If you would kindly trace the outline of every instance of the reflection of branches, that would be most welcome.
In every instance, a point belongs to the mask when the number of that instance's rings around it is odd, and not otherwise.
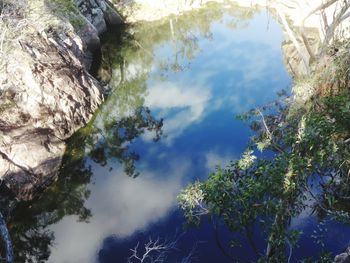
[[[193,258],[194,260],[195,253],[197,248],[197,244],[195,244],[190,252],[186,257],[182,259],[180,263],[190,263]]]
[[[228,252],[227,252],[222,244],[220,239],[218,230],[217,223],[214,224],[215,238],[216,242],[218,247],[223,254],[225,256],[232,262],[240,262],[240,260],[236,258]]]
[[[338,30],[340,24],[350,16],[350,12],[348,12],[350,5],[350,1],[346,0],[325,0],[308,12],[305,17],[303,17],[299,28],[292,28],[288,20],[285,16],[285,7],[279,7],[284,4],[282,3],[273,6],[280,19],[285,31],[298,55],[299,59],[302,61],[302,65],[305,69],[303,73],[307,75],[310,71],[310,64],[315,61],[318,57],[322,56],[331,42],[337,37],[336,33],[341,33]],[[319,27],[311,25],[311,27],[318,28],[320,35],[319,43],[314,43],[309,34],[305,30],[305,23],[312,15],[320,19]],[[309,8],[307,7],[303,7],[302,4],[298,4],[300,8]],[[333,17],[331,14],[330,9],[333,13]]]
[[[301,46],[300,45],[294,33],[291,29],[284,14],[277,8],[276,10],[287,33],[300,56],[304,64],[305,69],[308,74],[310,70],[309,66],[309,63],[306,57],[305,56]]]
[[[152,59],[154,56],[150,51],[145,48],[135,39],[134,41],[136,45],[146,52]]]
[[[53,232],[50,230],[45,230],[41,227],[35,227],[30,229],[25,232],[20,234],[20,236],[14,236],[14,245],[16,248],[16,258],[17,262],[42,262],[48,260],[50,253],[50,247],[52,246],[54,238],[55,238]]]
[[[139,241],[134,248],[129,250],[133,253],[128,259],[128,263],[143,263],[147,262],[154,263],[161,263],[166,262],[168,255],[171,251],[177,250],[177,244],[181,236],[177,236],[174,240],[161,240],[159,237],[155,239],[149,238],[149,241],[145,244],[143,248],[140,247]],[[181,260],[181,263],[189,263],[194,256],[196,248],[196,244],[186,257]]]
[[[309,193],[312,198],[313,198],[316,203],[316,207],[317,206],[325,212],[327,213],[330,211],[327,208],[322,205],[322,201],[320,200],[319,199],[313,192],[307,184],[304,185],[304,190],[308,193]]]
[[[105,123],[103,129],[96,128],[97,133],[91,136],[103,137],[97,145],[93,139],[91,145],[92,149],[89,156],[96,162],[103,166],[107,164],[107,160],[114,157],[119,159],[124,166],[124,170],[129,176],[136,177],[139,175],[135,170],[135,161],[139,160],[139,155],[129,149],[130,142],[138,137],[142,134],[147,131],[156,133],[153,140],[158,141],[162,134],[163,120],[156,120],[152,115],[150,110],[145,107],[141,107],[135,111],[133,115],[117,120],[113,120]]]
[[[245,226],[246,236],[249,243],[257,257],[259,257],[259,252],[257,247],[254,241],[253,236],[253,230],[250,226],[246,225],[248,226]]]
[[[274,149],[275,148],[278,152],[282,153],[284,152],[275,142],[274,144],[274,139],[272,134],[269,129],[264,116],[262,112],[258,109],[257,110],[262,119],[262,123],[263,123],[265,129],[268,136],[268,138],[270,142]]]
[[[152,263],[163,262],[166,260],[167,256],[168,253],[172,250],[176,249],[176,240],[174,241],[161,241],[158,237],[155,241],[150,238],[148,242],[148,243],[145,244],[143,254],[140,250],[139,248],[139,244],[138,242],[134,249],[129,249],[133,252],[132,255],[128,258],[128,262],[138,262],[143,263],[147,261]]]
[[[24,203],[16,204],[16,208],[11,213],[11,220],[9,226],[10,232],[15,249],[15,254],[16,262],[46,262],[51,253],[50,249],[55,239],[54,232],[47,227],[58,222],[65,216],[70,215],[76,215],[79,221],[87,222],[92,215],[90,210],[84,206],[86,200],[90,193],[87,187],[90,181],[92,174],[91,169],[85,167],[85,161],[80,159],[74,159],[71,155],[80,156],[80,151],[84,151],[83,139],[78,133],[71,138],[66,153],[61,170],[61,174],[56,182],[39,199]]]

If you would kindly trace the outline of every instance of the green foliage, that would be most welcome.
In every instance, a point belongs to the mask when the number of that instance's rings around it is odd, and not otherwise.
[[[187,219],[188,223],[198,225],[200,221],[200,217],[208,212],[206,208],[201,206],[204,200],[204,197],[201,183],[197,182],[188,186],[186,189],[182,190],[177,199],[180,207],[184,212]]]
[[[90,151],[89,156],[96,162],[104,166],[107,164],[107,159],[116,158],[124,165],[124,170],[127,175],[134,177],[138,176],[138,174],[135,170],[134,162],[138,160],[139,156],[137,153],[130,151],[128,145],[136,138],[147,131],[154,132],[154,141],[159,140],[162,134],[163,120],[156,120],[151,114],[150,110],[145,107],[139,107],[131,115],[120,119],[108,120],[105,122],[103,127],[95,127],[94,131],[90,135],[91,137],[87,144]],[[98,138],[102,136],[103,140]]]
[[[339,209],[339,192],[348,197],[350,193],[348,185],[340,183],[348,179],[350,153],[348,145],[344,141],[349,137],[350,105],[350,98],[348,94],[319,99],[310,110],[301,110],[294,112],[289,112],[289,104],[284,100],[263,109],[253,110],[241,116],[242,120],[249,121],[252,129],[256,132],[251,141],[251,145],[244,153],[241,159],[234,162],[226,168],[219,168],[205,181],[196,183],[195,187],[201,194],[201,198],[197,200],[201,207],[205,207],[209,215],[223,219],[227,228],[234,232],[245,233],[247,228],[258,224],[268,237],[266,241],[270,251],[267,256],[261,257],[259,262],[283,262],[287,260],[285,252],[287,245],[297,246],[298,238],[302,233],[298,230],[287,230],[290,219],[299,215],[311,203],[305,202],[308,194],[314,198],[312,205],[320,216],[328,215],[334,220],[340,220],[344,222],[350,222],[350,218],[347,212]],[[194,220],[192,212],[197,209],[194,202],[186,205],[186,198],[184,194],[181,198],[181,206],[188,221]],[[310,188],[310,179],[313,175],[320,178],[322,192],[314,194]],[[253,155],[255,146],[259,151],[274,153],[272,157],[261,157],[257,158]],[[317,262],[329,262],[330,254],[322,254]],[[317,236],[317,243],[322,244],[322,236]]]
[[[251,167],[256,159],[256,156],[253,155],[253,151],[248,149],[244,152],[242,157],[238,162],[237,164],[240,169],[245,170]]]
[[[350,62],[350,43],[347,38],[344,38],[344,40],[336,40],[328,50],[330,51],[328,51],[332,57],[332,62],[334,70],[334,75],[332,79],[333,83],[335,83],[337,88],[339,91],[346,90],[348,89],[350,78],[350,66],[349,68]]]

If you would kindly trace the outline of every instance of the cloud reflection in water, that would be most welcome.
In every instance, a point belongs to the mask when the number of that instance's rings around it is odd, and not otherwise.
[[[183,177],[186,176],[190,165],[187,161],[176,161],[168,165],[167,176],[163,176],[149,171],[143,171],[142,176],[135,179],[131,178],[124,174],[120,168],[116,168],[109,175],[104,168],[100,167],[93,171],[95,174],[99,174],[100,178],[91,187],[92,194],[86,203],[86,207],[90,209],[93,215],[88,223],[77,222],[76,216],[68,216],[50,228],[55,232],[55,242],[56,246],[52,249],[52,253],[49,262],[68,262],[72,263],[89,262],[95,262],[95,257],[98,249],[104,238],[112,233],[119,238],[124,238],[133,235],[136,231],[145,229],[150,224],[156,222],[167,215],[173,208],[176,205],[175,198],[182,186]]]
[[[127,113],[144,103],[159,118],[164,118],[164,133],[166,137],[155,146],[147,143],[151,141],[151,133],[142,134],[143,143],[146,143],[138,168],[142,167],[140,176],[136,179],[126,176],[119,165],[114,163],[112,172],[108,172],[106,167],[92,166],[95,183],[90,185],[91,195],[84,205],[91,210],[92,216],[89,223],[78,222],[75,216],[67,216],[50,228],[55,232],[55,244],[49,262],[96,262],[96,255],[104,239],[111,235],[121,238],[130,237],[138,231],[145,230],[153,223],[165,218],[174,208],[177,193],[188,178],[199,177],[197,168],[201,165],[207,170],[211,170],[218,164],[224,165],[237,156],[237,149],[249,138],[245,130],[241,131],[232,116],[247,110],[259,103],[264,103],[271,99],[275,90],[280,87],[277,83],[289,83],[290,79],[284,69],[280,52],[281,34],[276,23],[271,22],[269,31],[265,30],[266,16],[261,14],[254,17],[248,27],[236,33],[221,23],[214,23],[212,27],[214,43],[206,39],[199,39],[199,43],[206,52],[201,53],[193,60],[189,71],[170,74],[166,80],[158,80],[153,76],[158,73],[155,69],[156,61],[149,68],[151,75],[146,82],[147,90],[141,89],[138,82],[134,82],[135,93],[139,99],[130,108],[117,101],[124,94],[122,88],[118,91],[121,95],[116,98],[114,103],[116,108],[111,107],[105,113],[114,119],[123,111]],[[138,76],[148,75],[144,67],[136,66],[130,61],[127,71],[130,78],[126,78],[129,82]],[[146,164],[145,160],[153,161],[157,159],[157,167]],[[216,126],[202,139],[203,134],[212,126]],[[130,97],[126,89],[125,98]],[[103,126],[104,117],[99,125]],[[157,55],[157,49],[152,52]],[[201,160],[195,164],[194,160]],[[188,135],[190,129],[193,133]],[[226,138],[232,138],[229,142]],[[239,138],[234,138],[234,134]]]
[[[199,122],[205,117],[205,112],[209,107],[208,103],[211,98],[210,89],[203,87],[184,85],[171,82],[161,82],[163,83],[158,83],[148,89],[148,95],[146,98],[145,104],[156,111],[159,110],[166,121],[164,123],[163,130],[166,137],[164,141],[169,145],[171,144],[174,139],[182,134],[186,128],[197,122]]]

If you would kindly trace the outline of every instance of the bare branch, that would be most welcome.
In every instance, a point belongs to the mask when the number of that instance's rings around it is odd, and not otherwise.
[[[166,239],[162,240],[162,239],[158,237],[155,239],[149,238],[148,242],[141,247],[139,241],[134,248],[130,250],[132,253],[127,262],[130,263],[162,263],[167,261],[168,254],[172,252],[177,250],[177,244],[182,235],[176,235],[174,239],[170,240]],[[182,263],[190,263],[192,258],[193,258],[197,247],[197,243],[192,249],[187,256],[180,261]]]
[[[344,1],[344,5],[343,6],[339,12],[334,18],[331,24],[326,32],[326,36],[325,37],[323,46],[327,45],[331,39],[332,37],[333,39],[334,33],[335,31],[341,22],[348,16],[346,13],[348,10],[350,6],[350,1]],[[342,17],[345,16],[345,18]]]
[[[277,144],[273,142],[273,136],[268,127],[264,116],[262,112],[259,109],[257,110],[262,119],[263,124],[268,135],[269,140],[271,141],[271,145],[278,151],[281,153],[285,152],[277,145]]]
[[[167,254],[172,250],[176,249],[176,241],[168,241],[166,240],[162,241],[158,238],[154,240],[150,238],[148,242],[144,245],[144,249],[140,249],[139,247],[139,243],[138,242],[134,249],[129,249],[133,252],[132,255],[128,258],[128,262],[132,263],[135,262],[141,262],[139,263],[150,262],[155,263],[159,262],[163,262],[167,259]]]
[[[262,112],[258,109],[259,110],[257,110],[262,119],[263,124],[267,133],[270,138],[272,138],[272,134],[269,129],[265,120],[265,118]]]
[[[321,11],[327,8],[332,5],[336,2],[340,0],[331,0],[325,3],[323,3],[312,10],[307,14],[303,20],[302,24],[303,22],[303,25],[306,20],[308,18],[313,14],[319,11]]]
[[[306,72],[307,73],[311,72],[310,71],[309,62],[307,58],[304,53],[305,53],[299,43],[294,33],[291,29],[284,14],[277,8],[276,9],[277,13],[281,20],[282,24],[286,31],[286,32],[291,40],[303,62]]]

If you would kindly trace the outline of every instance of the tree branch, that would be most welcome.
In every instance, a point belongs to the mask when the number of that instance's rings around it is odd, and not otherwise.
[[[309,12],[305,17],[302,22],[303,25],[306,20],[306,19],[310,17],[310,16],[318,11],[324,10],[325,9],[332,5],[339,0],[332,0],[330,1],[329,1],[325,3],[323,3]]]
[[[6,255],[6,262],[9,263],[13,263],[13,248],[9,233],[7,228],[5,220],[1,212],[0,213],[0,232],[1,238],[2,240],[5,245]]]
[[[293,32],[290,27],[284,14],[277,8],[276,9],[277,13],[281,20],[282,24],[284,27],[288,35],[300,56],[302,60],[307,74],[310,72],[309,62],[307,58],[305,57],[304,52]]]
[[[324,40],[322,45],[321,52],[323,52],[330,41],[334,36],[334,34],[337,28],[341,22],[349,16],[350,15],[346,13],[348,10],[350,6],[350,1],[344,1],[344,4],[340,11],[334,18],[331,25],[328,28],[326,32]]]

